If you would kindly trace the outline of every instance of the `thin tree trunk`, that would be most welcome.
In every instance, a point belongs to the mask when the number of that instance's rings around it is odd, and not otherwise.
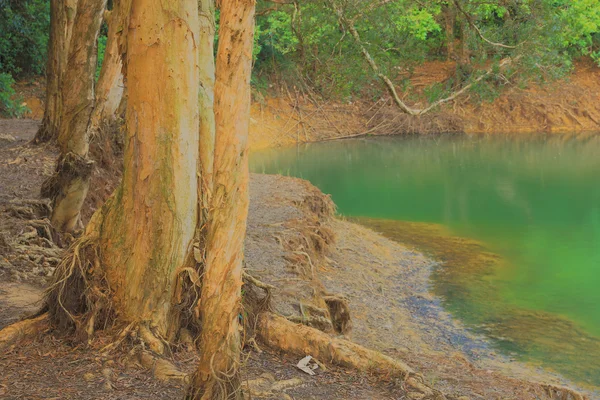
[[[124,83],[122,69],[123,65],[122,60],[120,41],[124,29],[122,15],[121,11],[123,7],[128,8],[128,4],[129,0],[114,1],[114,3],[112,11],[105,13],[105,20],[108,25],[108,32],[106,48],[104,58],[95,92],[96,100],[95,106],[92,115],[90,125],[91,135],[95,134],[103,122],[107,122],[116,118],[117,110],[123,96],[124,88]]]
[[[447,55],[447,60],[452,60],[456,59],[455,39],[454,34],[454,28],[456,17],[454,8],[451,5],[447,4],[442,6],[442,11],[444,19],[446,39]]]
[[[200,88],[199,93],[200,133],[199,149],[200,167],[199,197],[201,216],[199,225],[204,226],[208,219],[208,214],[210,199],[213,189],[213,176],[215,141],[214,89],[215,81],[215,69],[214,44],[216,23],[215,18],[215,0],[199,0],[200,34],[198,50],[200,67]]]
[[[153,342],[148,337],[157,337],[171,340],[179,329],[179,322],[173,308],[173,296],[178,269],[183,266],[192,248],[196,226],[197,213],[198,125],[198,92],[199,80],[197,50],[198,37],[198,8],[195,0],[133,0],[127,36],[127,101],[123,180],[116,192],[105,204],[98,217],[103,217],[102,223],[95,230],[99,230],[101,262],[111,289],[113,305],[121,321],[140,324],[140,333],[156,352],[162,352],[160,341]]]
[[[34,140],[37,143],[47,142],[57,139],[62,111],[62,94],[61,90],[63,79],[63,75],[66,67],[69,48],[69,43],[76,10],[76,0],[52,0],[50,3],[50,32],[48,46],[48,58],[46,70],[46,100],[43,120]]]
[[[89,134],[88,127],[94,104],[94,79],[97,57],[97,41],[107,0],[80,0],[74,22],[67,65],[60,84],[62,107],[58,136],[58,143],[61,151],[55,176],[45,184],[43,194],[53,199],[52,225],[59,231],[72,232],[79,221],[80,211],[87,193],[92,167],[91,161],[87,158],[89,146]]]
[[[468,41],[469,39],[469,25],[465,18],[460,18],[460,52],[459,63],[465,65],[470,65],[470,54]]]
[[[200,339],[200,361],[187,394],[187,399],[201,399],[242,398],[239,373],[240,353],[240,323],[243,249],[248,209],[248,152],[247,148],[250,106],[250,78],[252,58],[255,0],[231,0],[223,2],[221,7],[218,51],[216,65],[215,102],[215,114],[217,142],[215,147],[214,188],[207,240],[207,260],[202,282],[200,313],[202,328]]]
[[[95,80],[95,74],[97,63],[97,42],[103,18],[103,14],[106,6],[106,0],[80,0],[78,4],[78,10],[76,15],[72,34],[74,38],[71,43],[67,65],[64,75],[64,83],[61,88],[62,92],[63,109],[58,138],[59,146],[63,154],[72,152],[82,157],[86,155],[89,145],[86,134],[95,98],[94,92]]]

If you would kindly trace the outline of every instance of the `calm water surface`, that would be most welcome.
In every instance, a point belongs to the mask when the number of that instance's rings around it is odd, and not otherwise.
[[[578,382],[600,388],[600,137],[576,138],[549,136],[539,136],[522,139],[449,136],[432,138],[421,137],[362,139],[307,145],[296,148],[256,152],[251,158],[251,169],[255,172],[284,174],[307,179],[333,198],[342,215],[362,218],[376,229],[405,242],[413,242],[444,262],[434,275],[434,291],[442,297],[447,308],[473,330],[488,335],[501,352],[553,369]],[[444,241],[439,233],[442,228],[451,236],[474,239],[478,245],[454,246],[452,240]],[[440,227],[434,235],[420,242],[411,238],[427,237],[428,225]],[[421,225],[423,235],[409,232]]]

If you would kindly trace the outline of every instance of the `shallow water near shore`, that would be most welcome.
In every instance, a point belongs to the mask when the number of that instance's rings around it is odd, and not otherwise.
[[[360,218],[361,222],[391,238],[416,247],[442,262],[433,275],[432,290],[444,300],[445,307],[469,328],[490,338],[496,348],[507,355],[554,370],[573,380],[596,388],[600,387],[600,241],[600,137],[532,136],[527,138],[447,136],[426,138],[421,137],[362,139],[309,145],[254,153],[250,159],[253,172],[278,173],[307,179],[332,197],[342,215]]]

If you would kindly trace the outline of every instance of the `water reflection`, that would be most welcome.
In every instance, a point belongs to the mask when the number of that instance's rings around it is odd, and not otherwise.
[[[489,251],[468,265],[457,254],[452,264],[436,276],[436,289],[446,300],[449,309],[469,324],[494,336],[506,351],[514,351],[524,357],[553,365],[581,380],[600,386],[600,352],[597,339],[600,335],[600,190],[598,183],[600,171],[600,137],[591,135],[581,138],[562,136],[533,136],[523,139],[467,137],[462,136],[427,138],[420,137],[367,139],[309,145],[287,150],[269,151],[253,154],[251,168],[257,172],[278,173],[305,178],[332,196],[342,214],[389,220],[436,223],[448,227],[452,236],[475,238],[485,243]]]

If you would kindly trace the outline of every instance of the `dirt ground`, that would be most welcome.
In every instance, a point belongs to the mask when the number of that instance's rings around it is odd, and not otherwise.
[[[302,180],[254,174],[251,179],[251,199],[246,246],[246,269],[256,277],[279,288],[272,297],[275,311],[294,321],[311,325],[403,360],[421,373],[430,384],[455,398],[532,400],[543,399],[575,399],[566,394],[555,393],[540,381],[558,385],[568,384],[559,378],[497,356],[484,339],[470,335],[440,307],[440,301],[429,293],[428,279],[435,262],[364,227],[332,217],[331,205],[316,188]],[[426,125],[437,131],[454,130],[469,132],[542,132],[599,130],[600,110],[597,100],[600,89],[600,68],[580,62],[572,80],[550,88],[533,88],[511,91],[491,104],[458,103],[446,111],[453,116],[423,121],[408,119],[395,120],[385,104],[324,104],[290,95],[253,104],[250,141],[253,149],[363,134],[387,134],[380,121],[393,121],[393,129],[403,133]],[[41,292],[63,251],[47,229],[48,204],[38,198],[42,181],[52,173],[57,153],[53,147],[29,145],[39,121],[27,120],[0,120],[0,328],[37,308]],[[122,352],[102,354],[103,337],[99,337],[88,347],[49,333],[0,353],[0,399],[128,399],[181,397],[186,383],[160,382],[151,373]],[[246,349],[244,373],[245,389],[252,399],[402,399],[406,397],[401,385],[349,370],[331,367],[310,377],[296,368],[297,359],[265,350]],[[115,185],[105,170],[98,174],[85,210],[86,218]],[[20,85],[35,118],[39,118],[44,106],[35,100],[43,96],[43,85],[31,81]],[[183,372],[192,370],[196,357],[184,349],[175,353],[172,360]],[[332,297],[343,299],[351,320],[345,320],[324,299]],[[428,76],[425,69],[416,78]]]
[[[321,329],[319,315],[334,319],[326,310],[319,313],[321,298],[328,296],[342,297],[348,302],[352,328],[338,335],[406,362],[420,372],[431,385],[454,398],[534,400],[559,398],[549,394],[546,385],[564,386],[570,383],[559,377],[498,355],[485,339],[471,334],[442,308],[440,300],[430,293],[429,276],[437,263],[416,251],[386,238],[371,230],[346,220],[330,217],[323,210],[323,196],[316,188],[301,179],[264,175],[253,175],[251,187],[251,205],[246,246],[247,269],[256,277],[279,288],[274,294],[274,304],[277,312],[293,320],[302,314],[305,322]],[[310,239],[316,235],[327,239],[321,251]],[[333,232],[334,239],[322,232]]]
[[[45,177],[51,174],[57,153],[52,146],[35,146],[29,143],[38,127],[38,121],[26,120],[0,120],[0,224],[0,329],[39,309],[44,285],[53,271],[53,265],[36,251],[35,257],[29,257],[30,250],[39,248],[55,251],[58,258],[62,250],[46,244],[47,238],[31,225],[48,217],[46,208],[39,206],[39,188]],[[118,351],[108,354],[102,353],[103,337],[98,337],[90,346],[68,341],[50,332],[38,338],[19,344],[0,354],[0,399],[106,399],[179,398],[183,396],[184,382],[175,383],[161,382],[134,360]],[[266,350],[248,349],[244,356],[244,389],[251,399],[400,399],[404,392],[400,387],[380,381],[369,375],[330,366],[326,370],[319,370],[315,376],[309,376],[295,367],[298,357],[289,357]],[[182,371],[191,371],[197,358],[193,352],[183,350],[174,353],[173,361]],[[260,217],[269,214],[269,204],[262,204],[258,211],[253,200],[253,216]],[[260,264],[268,250],[248,257],[248,262],[254,265]],[[253,177],[253,195],[261,192],[260,184]],[[284,255],[282,250],[269,256],[273,260]],[[260,230],[259,225],[255,217],[254,230]],[[26,235],[34,229],[37,235]],[[257,233],[251,228],[249,237]],[[271,238],[266,229],[262,234]],[[292,203],[289,210],[295,210]]]
[[[555,399],[543,384],[529,382],[540,377],[523,366],[496,359],[484,340],[471,336],[446,314],[428,290],[428,280],[433,261],[366,228],[333,217],[333,204],[307,181],[279,176],[251,175],[251,202],[246,243],[246,266],[249,273],[279,288],[273,295],[274,310],[294,321],[309,324],[403,360],[420,372],[430,384],[455,398],[511,399],[520,400]],[[35,121],[0,121],[0,134],[15,137],[0,144],[0,232],[4,238],[0,255],[0,328],[37,309],[44,284],[53,271],[52,262],[61,252],[36,224],[46,219],[48,209],[39,205],[38,188],[45,176],[51,174],[56,151],[51,147],[28,144],[36,128]],[[152,377],[152,373],[122,352],[102,353],[103,337],[99,337],[89,346],[67,340],[50,332],[34,340],[18,344],[0,356],[0,399],[111,399],[176,398],[181,397],[186,383],[161,382]],[[311,377],[295,368],[298,359],[266,350],[261,352],[249,347],[246,351],[244,369],[245,389],[252,399],[403,399],[405,394],[400,383],[389,382],[361,373],[330,366]],[[343,329],[324,299],[332,296],[344,298],[351,319]],[[197,358],[193,353],[184,350],[174,353],[173,361],[182,371],[191,371]],[[547,375],[546,383],[563,384],[557,378]],[[495,363],[483,363],[483,359],[494,359]],[[56,257],[44,256],[50,250]]]
[[[49,334],[34,340],[26,342],[0,355],[0,399],[71,399],[75,400],[110,399],[128,400],[147,399],[175,399],[184,397],[185,382],[167,382],[156,379],[150,370],[144,369],[137,360],[117,352],[105,355],[98,352],[103,338],[97,338],[92,348],[67,342],[61,338]],[[296,368],[297,359],[265,350],[261,353],[248,352],[243,355],[245,361],[242,368],[243,388],[248,398],[273,400],[288,399],[377,399],[402,399],[402,390],[366,375],[338,368],[329,368],[310,377]],[[182,371],[191,372],[197,359],[193,352],[181,351],[173,355],[172,362]]]
[[[321,102],[310,95],[300,95],[283,92],[274,97],[261,98],[253,103],[250,129],[250,145],[254,149],[300,143],[333,140],[337,138],[367,135],[463,133],[472,134],[519,134],[600,132],[600,67],[592,61],[584,58],[575,62],[574,72],[564,79],[541,86],[533,85],[524,88],[510,87],[492,102],[476,102],[467,94],[433,112],[420,117],[412,117],[401,113],[388,97],[375,101],[356,101],[352,103]],[[456,63],[436,61],[423,64],[414,70],[410,77],[412,92],[417,93],[427,86],[445,81],[455,74]],[[416,103],[415,107],[424,107],[426,103]],[[412,93],[401,94],[406,97]]]

